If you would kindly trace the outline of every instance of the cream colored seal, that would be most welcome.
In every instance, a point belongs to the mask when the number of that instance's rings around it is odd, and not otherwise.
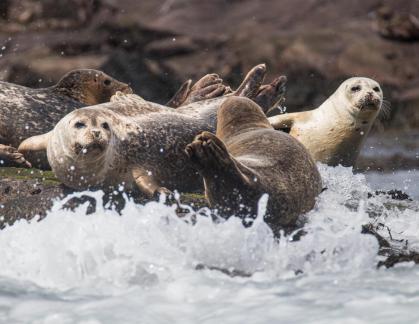
[[[314,110],[287,114],[270,117],[269,121],[275,129],[289,130],[290,135],[298,139],[309,151],[315,160],[330,165],[335,166],[340,164],[344,166],[354,166],[364,141],[381,109],[383,101],[383,93],[379,84],[372,79],[361,77],[353,77],[343,82],[339,87],[321,106]]]

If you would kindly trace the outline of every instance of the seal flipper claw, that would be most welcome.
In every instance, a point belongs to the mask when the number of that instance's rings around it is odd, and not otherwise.
[[[10,163],[23,167],[31,168],[32,167],[30,163],[26,160],[22,153],[18,152],[19,151],[15,148],[10,146],[0,144],[0,160],[7,164]]]
[[[215,135],[209,132],[203,132],[195,138],[195,139],[191,144],[187,145],[186,150],[188,156],[195,165],[198,171],[203,175],[211,175],[217,177],[221,174],[228,172],[229,175],[234,174],[243,181],[247,183],[248,182],[247,178],[240,170],[239,165],[240,163],[233,158],[229,153],[224,143]]]
[[[280,76],[273,81],[269,84],[261,86],[256,96],[253,100],[261,107],[264,113],[268,113],[272,109],[276,107],[276,105],[284,99],[286,88],[285,86],[288,79],[284,76]]]

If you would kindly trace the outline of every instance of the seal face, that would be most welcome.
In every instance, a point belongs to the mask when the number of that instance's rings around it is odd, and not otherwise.
[[[49,88],[33,89],[5,82],[0,82],[0,144],[17,147],[24,139],[50,131],[60,119],[70,112],[87,105],[103,103],[109,101],[112,95],[119,91],[126,93],[132,93],[131,88],[126,84],[118,81],[100,71],[85,69],[70,71],[55,85]],[[32,156],[24,156],[37,166],[46,168],[48,164],[44,153]],[[15,160],[6,150],[2,150],[6,162]]]
[[[132,89],[126,84],[116,80],[101,71],[89,69],[80,69],[71,71],[61,78],[61,80],[54,86],[50,89],[59,94],[64,95],[84,104],[86,106],[109,102],[111,97],[118,91],[125,93],[132,93]]]
[[[217,209],[220,214],[226,216],[239,216],[245,219],[253,218],[257,215],[259,198],[264,194],[269,194],[265,219],[277,236],[281,229],[292,230],[296,224],[298,215],[308,211],[314,206],[316,196],[321,192],[321,180],[320,175],[314,162],[307,150],[296,140],[287,134],[275,131],[270,125],[261,108],[256,104],[246,98],[231,97],[222,104],[218,112],[217,134],[204,132],[197,136],[193,142],[186,146],[186,152],[191,161],[204,179],[206,197],[213,208]]]
[[[354,166],[362,145],[382,107],[383,93],[379,84],[370,78],[353,77],[343,82],[335,92],[319,108],[309,111],[286,114],[270,117],[269,121],[275,129],[288,130],[290,134],[304,144],[315,160],[333,166],[340,164],[344,166]]]
[[[73,112],[61,120],[53,130],[54,136],[50,136],[47,146],[47,154],[52,168],[56,173],[59,178],[64,177],[68,185],[74,188],[83,188],[87,186],[93,188],[105,181],[105,177],[109,168],[111,168],[114,157],[115,134],[110,125],[112,118],[107,114],[100,111],[97,112],[92,109],[84,108]]]
[[[51,132],[25,140],[19,147],[19,152],[24,153],[41,150],[47,150],[48,159],[55,174],[66,185],[79,190],[99,187],[105,190],[117,188],[121,184],[126,189],[138,188],[144,195],[152,196],[157,193],[175,190],[191,192],[202,188],[202,182],[198,174],[184,152],[185,146],[192,141],[195,135],[204,131],[215,131],[217,120],[217,111],[221,104],[230,96],[225,96],[196,102],[176,109],[148,102],[136,95],[118,93],[108,103],[79,109],[70,113],[60,120]],[[266,70],[265,65],[259,65],[250,71],[242,84],[233,94],[242,96],[257,96]],[[261,92],[265,99],[270,92],[272,99],[283,95],[283,87],[277,86]],[[94,130],[100,130],[99,139],[94,136]],[[211,81],[209,86],[213,86]]]

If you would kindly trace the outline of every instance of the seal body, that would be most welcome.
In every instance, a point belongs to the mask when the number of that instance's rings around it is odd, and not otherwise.
[[[269,120],[275,129],[287,129],[291,135],[299,140],[309,151],[315,160],[333,166],[340,164],[344,166],[354,166],[364,141],[381,109],[383,98],[382,90],[377,82],[371,79],[355,77],[344,81],[335,92],[319,108],[309,111],[286,114],[270,117]]]
[[[217,130],[215,135],[209,132],[204,132],[197,136],[193,142],[185,148],[188,156],[204,180],[206,196],[211,206],[217,209],[220,214],[226,216],[236,215],[244,218],[254,218],[258,211],[258,203],[263,194],[268,194],[268,200],[265,220],[277,235],[281,229],[290,230],[295,227],[298,215],[308,211],[314,206],[316,196],[321,192],[321,178],[314,161],[303,145],[286,133],[276,131],[272,128],[260,107],[246,98],[232,97],[223,102],[218,112]]]
[[[218,108],[229,96],[199,101],[176,109],[148,102],[136,95],[117,93],[109,103],[83,108],[72,112],[59,121],[51,132],[25,140],[18,149],[22,153],[46,149],[51,167],[59,179],[68,186],[79,190],[95,188],[113,189],[121,185],[126,189],[138,188],[141,192],[149,196],[170,190],[193,191],[202,189],[202,181],[184,152],[185,146],[192,141],[195,135],[204,131],[215,132]],[[273,85],[258,92],[266,70],[265,65],[258,65],[250,71],[244,81],[234,93],[235,95],[262,98],[268,102],[274,102],[278,96],[283,96],[285,79],[280,77]]]
[[[77,189],[105,188],[117,188],[121,185],[129,191],[137,184],[144,193],[151,195],[160,187],[184,191],[197,190],[202,186],[197,174],[190,164],[184,152],[184,148],[198,132],[215,130],[217,108],[226,98],[214,99],[175,109],[147,102],[136,96],[130,101],[124,98],[120,101],[80,109],[69,114],[59,122],[49,136],[47,147],[48,160],[56,176],[68,186]],[[99,139],[107,138],[102,152],[91,151],[94,146],[96,129],[100,132]],[[108,122],[111,136],[105,137],[107,132],[101,125]]]
[[[16,147],[25,139],[35,135],[43,134],[51,130],[60,119],[70,112],[87,105],[103,103],[109,101],[111,96],[118,91],[122,91],[126,93],[133,93],[127,84],[118,81],[100,71],[92,70],[74,70],[65,75],[57,84],[49,88],[35,89],[25,87],[5,82],[0,82],[0,144]],[[39,156],[30,158],[33,163],[43,165],[47,164],[46,158],[45,154]],[[39,163],[35,160],[39,159]]]

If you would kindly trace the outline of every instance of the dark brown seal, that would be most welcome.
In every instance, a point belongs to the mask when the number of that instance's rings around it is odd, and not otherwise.
[[[132,93],[131,88],[126,84],[118,81],[100,71],[88,69],[82,69],[69,72],[55,85],[49,88],[33,89],[5,82],[0,82],[0,144],[5,145],[0,148],[0,155],[4,164],[11,162],[22,164],[28,163],[23,159],[16,160],[16,151],[12,148],[18,146],[24,139],[50,131],[60,119],[73,110],[86,106],[108,102],[112,96],[118,91],[126,93]],[[35,164],[45,165],[46,157],[40,156],[29,158]]]
[[[136,95],[116,93],[109,103],[78,109],[65,116],[51,132],[25,140],[19,147],[19,151],[25,154],[30,151],[47,150],[48,159],[55,174],[67,186],[79,190],[97,188],[108,190],[122,185],[127,191],[137,187],[143,193],[149,196],[170,190],[178,190],[184,193],[202,189],[202,181],[184,152],[185,146],[192,141],[195,135],[204,131],[215,131],[217,120],[217,111],[221,105],[229,96],[200,101],[175,109],[149,102]],[[266,71],[265,65],[259,65],[251,70],[240,87],[233,94],[257,99],[266,95],[266,91],[258,92]],[[282,96],[284,83],[273,87],[277,96]]]
[[[308,151],[295,139],[286,133],[275,131],[270,124],[259,106],[247,98],[231,97],[224,102],[218,111],[218,118],[216,135],[209,132],[204,132],[197,136],[191,144],[187,145],[185,150],[190,160],[204,179],[205,190],[206,196],[211,206],[218,210],[221,215],[228,216],[233,215],[251,219],[255,218],[258,212],[258,203],[263,194],[268,194],[268,198],[265,219],[276,235],[281,229],[290,230],[295,226],[299,215],[308,211],[314,207],[316,197],[321,191],[321,178],[316,166]]]

